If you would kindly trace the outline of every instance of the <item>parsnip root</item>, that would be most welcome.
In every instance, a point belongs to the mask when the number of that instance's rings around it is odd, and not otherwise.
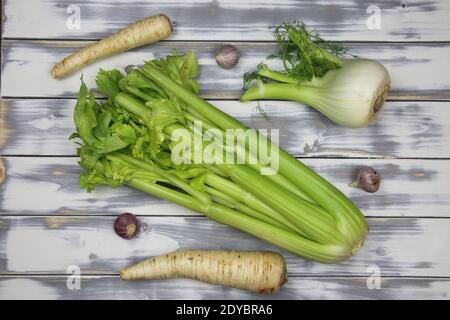
[[[84,66],[98,59],[148,44],[153,43],[168,37],[173,31],[172,25],[169,18],[162,13],[161,15],[152,16],[138,21],[110,36],[81,49],[73,53],[56,64],[52,68],[51,73],[54,78],[61,78],[74,72]]]
[[[179,250],[166,255],[150,258],[120,271],[120,277],[125,280],[161,279],[174,278],[188,278],[198,280],[206,283],[237,288],[259,293],[276,293],[287,280],[287,273],[284,258],[278,253],[266,251],[237,251],[215,250]]]
[[[4,162],[2,158],[0,158],[0,184],[2,184],[4,182],[6,174],[6,170]]]

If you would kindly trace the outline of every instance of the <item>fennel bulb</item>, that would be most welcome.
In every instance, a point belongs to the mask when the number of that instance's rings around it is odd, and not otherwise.
[[[376,118],[382,109],[390,88],[390,75],[383,65],[373,60],[355,58],[351,59],[344,59],[340,57],[345,51],[342,47],[334,45],[319,38],[317,34],[308,31],[304,25],[295,22],[282,24],[276,29],[275,34],[280,46],[280,53],[271,57],[276,57],[282,60],[285,70],[281,72],[269,69],[266,65],[260,64],[257,71],[247,73],[244,78],[246,92],[241,96],[241,101],[264,99],[290,100],[304,103],[314,108],[339,125],[354,128],[365,127]],[[256,86],[248,88],[252,80],[256,80]]]
[[[364,59],[344,60],[341,68],[328,71],[322,78],[314,78],[309,82],[300,84],[282,83],[265,83],[258,81],[257,86],[251,88],[241,97],[241,101],[246,101],[258,99],[269,99],[290,100],[304,103],[318,110],[334,122],[345,127],[357,128],[366,126],[375,119],[381,111],[390,87],[390,77],[384,66],[376,61]]]

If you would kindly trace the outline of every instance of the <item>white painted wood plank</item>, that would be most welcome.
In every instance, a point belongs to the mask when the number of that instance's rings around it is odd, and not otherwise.
[[[339,157],[391,157],[450,158],[450,102],[387,102],[383,112],[376,122],[364,129],[349,129],[334,124],[316,111],[306,106],[291,102],[275,101],[263,101],[259,104],[269,118],[265,118],[257,108],[258,102],[241,103],[237,101],[209,101],[222,110],[242,121],[250,127],[261,129],[279,129],[279,144],[293,155],[305,157],[330,156]],[[67,140],[74,129],[72,117],[75,100],[71,99],[5,99],[0,101],[1,128],[0,137],[0,155],[76,155],[75,144]]]
[[[4,168],[4,181],[0,186],[0,212],[9,215],[25,214],[29,215],[62,214],[67,215],[88,214],[93,215],[116,214],[127,211],[142,215],[179,215],[194,214],[193,212],[162,200],[147,195],[127,187],[118,188],[100,187],[90,194],[78,187],[78,175],[81,171],[76,162],[78,158],[64,158],[4,157],[0,166]],[[366,216],[419,217],[450,217],[450,168],[448,160],[428,160],[324,159],[302,159],[302,161],[340,189],[358,205]],[[381,172],[383,178],[380,189],[376,194],[369,194],[359,189],[349,187],[350,183],[355,179],[360,168],[367,165],[372,166]]]
[[[381,289],[368,289],[366,278],[348,277],[344,278],[330,277],[290,277],[288,281],[277,294],[271,295],[254,294],[241,290],[217,286],[213,286],[192,280],[178,279],[155,281],[147,281],[125,282],[116,277],[108,276],[85,276],[81,278],[81,288],[77,290],[68,290],[67,285],[67,278],[62,276],[56,277],[37,276],[23,277],[6,277],[0,277],[0,299],[93,299],[97,300],[106,299],[140,299],[144,300],[189,299],[197,300],[210,299],[216,300],[277,299],[293,299],[298,300],[321,299],[413,299],[447,299],[450,295],[450,279],[414,278],[381,278]],[[273,312],[281,312],[276,307]],[[176,309],[167,311],[175,313]]]
[[[50,75],[50,68],[57,62],[71,52],[88,43],[85,42],[32,41],[3,41],[2,83],[1,95],[11,97],[75,97],[80,85],[79,77],[82,73],[89,86],[94,87],[95,74],[100,67],[105,69],[114,68],[122,69],[128,65],[140,64],[145,60],[170,54],[173,48],[178,48],[180,53],[192,49],[198,54],[201,71],[199,81],[202,88],[202,95],[208,98],[227,99],[236,99],[242,92],[242,77],[244,73],[255,68],[269,54],[276,50],[275,45],[270,43],[236,43],[243,55],[236,69],[226,70],[219,68],[214,60],[215,51],[223,44],[214,42],[201,43],[167,42],[134,50],[97,62],[62,80],[55,80]],[[391,99],[417,100],[422,99],[450,99],[450,79],[444,70],[450,70],[450,62],[447,57],[450,50],[450,44],[373,44],[350,44],[351,52],[359,56],[378,60],[385,65],[391,74],[392,86]],[[275,61],[271,63],[274,68],[282,67]]]
[[[0,217],[0,269],[2,274],[27,273],[48,273],[65,274],[68,266],[75,265],[80,266],[82,274],[117,274],[118,270],[153,255],[174,250],[178,247],[189,249],[275,250],[283,254],[286,259],[289,274],[303,275],[352,276],[370,276],[373,272],[369,267],[379,267],[382,276],[426,277],[450,277],[450,257],[448,251],[450,219],[372,218],[368,219],[370,233],[362,249],[347,261],[336,264],[322,264],[309,261],[277,248],[242,232],[202,217],[140,217],[152,227],[149,235],[127,241],[120,238],[113,232],[113,224],[115,217],[75,217],[45,216],[43,217]]]
[[[74,39],[102,38],[134,21],[154,14],[165,13],[176,21],[175,30],[171,38],[175,40],[273,40],[269,27],[291,20],[302,20],[328,38],[338,40],[379,41],[436,41],[450,41],[450,30],[448,26],[450,3],[444,0],[434,1],[406,1],[404,8],[401,1],[379,0],[375,2],[367,0],[340,0],[336,1],[288,0],[277,1],[261,0],[242,1],[236,0],[221,0],[167,1],[153,0],[131,1],[86,0],[74,2],[59,0],[4,0],[5,19],[3,37]],[[74,13],[67,8],[74,3],[80,10],[81,23],[79,28],[74,28],[70,18]],[[379,24],[374,24],[373,19],[378,12],[380,17]]]

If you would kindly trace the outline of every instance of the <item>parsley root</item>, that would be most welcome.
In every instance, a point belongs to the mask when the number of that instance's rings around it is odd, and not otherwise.
[[[143,19],[136,22],[108,37],[92,44],[78,51],[73,53],[56,64],[52,68],[51,73],[54,78],[61,78],[74,72],[84,66],[98,59],[110,56],[114,54],[126,51],[137,47],[156,42],[169,36],[173,31],[171,21],[166,15],[162,14]]]
[[[283,257],[278,253],[266,251],[236,251],[214,250],[179,250],[166,255],[150,258],[120,271],[120,275],[123,280],[162,279],[181,277],[193,279],[211,284],[227,286],[246,290],[259,293],[276,293],[287,280],[286,265]]]

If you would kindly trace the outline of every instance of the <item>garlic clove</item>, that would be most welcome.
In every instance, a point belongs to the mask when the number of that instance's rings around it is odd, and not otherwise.
[[[357,186],[367,192],[371,193],[375,193],[379,188],[381,181],[381,176],[379,172],[373,168],[371,167],[365,167],[367,168],[362,168],[359,172],[357,179]]]
[[[225,69],[231,69],[235,67],[239,61],[240,57],[240,53],[239,51],[235,46],[227,44],[222,47],[222,48],[218,50],[215,57],[217,64],[221,67]]]
[[[128,240],[134,238],[137,233],[139,226],[139,221],[136,216],[130,213],[123,213],[117,217],[114,223],[114,229],[115,233],[124,239]]]

